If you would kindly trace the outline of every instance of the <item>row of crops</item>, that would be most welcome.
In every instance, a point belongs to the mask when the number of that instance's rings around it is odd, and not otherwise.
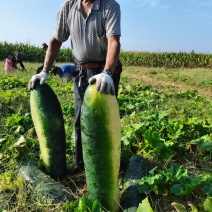
[[[207,53],[196,53],[193,51],[189,53],[185,52],[177,52],[179,53],[173,52],[129,52],[121,51],[120,55],[120,59],[125,66],[135,66],[154,67],[158,67],[177,68],[181,67],[190,68],[212,68],[212,54]],[[40,48],[32,45],[21,43],[15,43],[15,44],[4,42],[0,42],[0,60],[4,60],[9,54],[14,53],[18,53],[22,54],[24,60],[31,62],[43,62],[45,52]],[[73,56],[71,50],[68,48],[62,48],[59,53],[57,60],[59,62],[73,62]]]

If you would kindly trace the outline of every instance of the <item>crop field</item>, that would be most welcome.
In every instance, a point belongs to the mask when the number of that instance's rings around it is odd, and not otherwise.
[[[145,195],[147,201],[140,204],[138,211],[143,211],[142,208],[150,204],[148,211],[161,212],[208,212],[212,211],[212,78],[212,68],[193,68],[145,67],[124,65],[119,90],[118,100],[121,124],[121,162],[120,177],[130,158],[134,155],[141,155],[147,162],[149,171],[146,176],[140,179],[137,185],[138,191]],[[59,182],[69,189],[77,199],[73,202],[51,204],[44,203],[36,188],[29,185],[18,174],[20,161],[29,162],[40,168],[42,162],[40,158],[39,142],[31,118],[29,101],[30,93],[27,88],[29,80],[40,63],[24,62],[27,72],[18,71],[6,76],[3,69],[5,63],[1,60],[0,65],[0,195],[0,211],[34,211],[38,212],[61,211],[71,211],[82,212],[91,211],[100,212],[104,210],[87,198],[86,180],[84,172],[74,176],[67,176]],[[61,105],[65,123],[66,139],[66,158],[68,167],[74,165],[74,138],[73,134],[74,124],[74,102],[73,83],[59,80],[57,76],[49,75],[47,82],[53,89],[57,95]],[[123,191],[123,183],[120,178],[120,195]]]

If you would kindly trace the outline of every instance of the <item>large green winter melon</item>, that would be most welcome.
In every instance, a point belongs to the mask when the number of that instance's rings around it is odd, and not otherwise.
[[[119,211],[119,188],[118,179],[120,164],[120,157],[121,149],[120,145],[121,137],[121,131],[119,109],[116,97],[109,94],[102,93],[96,90],[95,84],[89,86],[86,91],[84,97],[81,114],[81,125],[82,139],[83,155],[85,166],[86,182],[87,184],[88,194],[91,199],[96,200],[107,210],[113,212]]]
[[[39,142],[41,155],[45,172],[54,178],[63,177],[66,172],[66,147],[65,134],[64,121],[60,104],[58,99],[55,93],[50,86],[46,83],[41,86],[38,82],[36,86],[31,92],[30,95],[30,102],[31,114]]]

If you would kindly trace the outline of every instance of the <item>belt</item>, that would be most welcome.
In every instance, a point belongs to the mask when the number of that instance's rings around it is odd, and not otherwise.
[[[102,63],[100,62],[98,63],[81,63],[83,64],[76,63],[76,65],[83,67],[87,69],[90,69],[101,68]]]

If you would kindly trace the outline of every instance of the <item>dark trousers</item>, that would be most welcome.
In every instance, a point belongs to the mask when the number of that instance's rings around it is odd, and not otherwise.
[[[36,71],[36,74],[39,74],[43,69],[44,64],[39,67],[38,68]]]
[[[37,68],[36,73],[37,74],[38,74],[43,70],[44,64],[42,65],[41,66]],[[52,71],[54,69],[55,65],[53,65],[50,70]]]
[[[76,72],[80,74],[76,74],[78,75],[74,77],[74,82],[75,102],[75,115],[76,113],[75,122],[75,157],[76,165],[83,166],[83,156],[82,149],[81,134],[80,121],[80,117],[81,107],[85,91],[89,84],[88,83],[88,79],[94,75],[101,73],[103,71],[100,69],[87,69],[77,66],[76,67]],[[115,93],[117,98],[118,92],[118,87],[120,79],[120,72],[119,74],[115,74],[113,77],[113,80],[115,88]]]

